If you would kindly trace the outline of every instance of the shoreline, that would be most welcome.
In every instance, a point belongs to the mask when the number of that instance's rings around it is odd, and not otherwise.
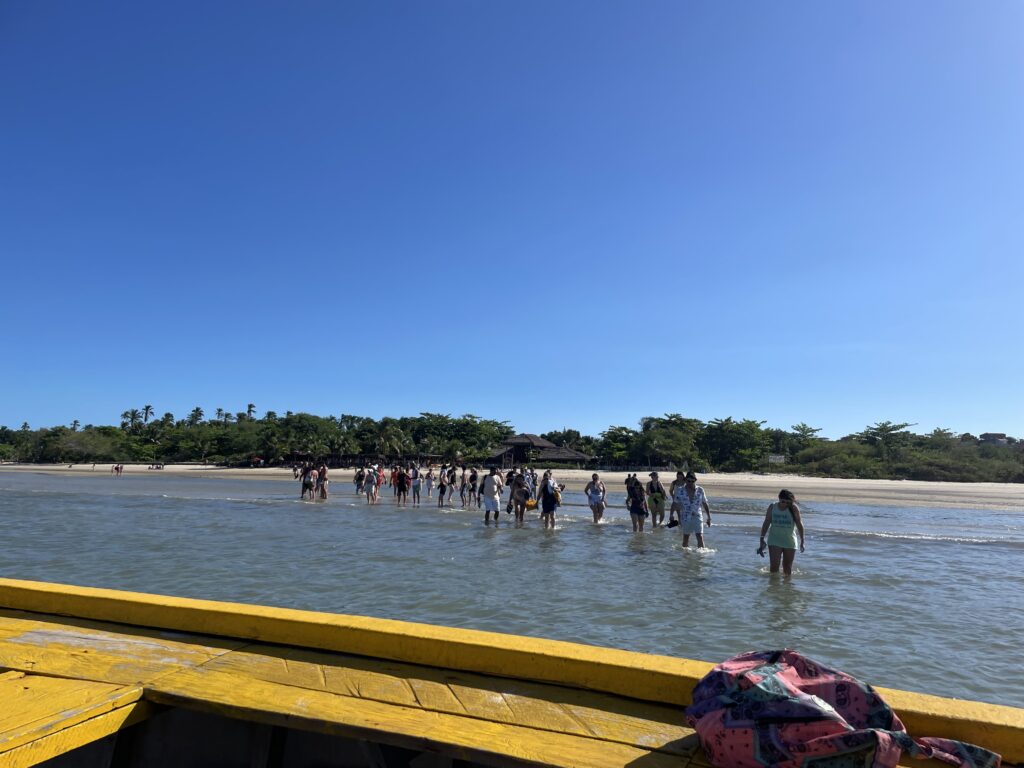
[[[968,483],[901,480],[877,480],[811,477],[798,475],[735,473],[706,473],[698,476],[698,481],[706,490],[712,502],[715,498],[758,499],[768,503],[775,499],[780,489],[787,488],[795,493],[800,501],[891,506],[946,507],[1024,511],[1024,484],[1002,483]],[[124,464],[124,474],[151,477],[200,477],[215,479],[295,481],[291,469],[283,467],[259,468],[227,468],[197,464],[166,465],[163,470],[150,470],[146,464]],[[110,464],[53,465],[2,463],[0,471],[90,477],[110,476]],[[582,491],[592,474],[591,470],[564,469],[555,471],[555,477],[571,491]],[[624,493],[625,472],[599,472],[610,494]],[[334,482],[349,482],[355,468],[331,469],[331,477]],[[660,472],[661,478],[666,485],[674,478],[672,472]],[[636,475],[646,481],[647,473],[639,470]]]

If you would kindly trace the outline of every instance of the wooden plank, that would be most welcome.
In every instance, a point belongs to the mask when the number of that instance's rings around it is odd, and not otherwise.
[[[0,768],[28,768],[103,738],[144,720],[162,709],[144,700],[138,700],[125,705],[47,734],[39,738],[4,752],[0,752]]]
[[[84,679],[121,684],[143,683],[169,671],[201,665],[232,649],[243,646],[244,642],[126,627],[48,616],[0,611],[0,668],[46,674],[51,676]]]
[[[528,676],[533,680],[614,693],[634,698],[678,705],[688,703],[693,686],[712,668],[709,663],[564,642],[390,620],[185,598],[0,578],[0,606],[14,609],[246,639],[267,643],[291,645],[514,678]]]
[[[693,686],[713,667],[708,663],[556,641],[355,616],[348,616],[7,579],[0,579],[0,607],[38,612],[298,646],[517,679],[525,678],[678,706],[688,704]],[[1024,762],[1024,709],[882,690],[904,722],[916,732],[955,738],[967,733],[1011,762]]]
[[[698,745],[692,731],[686,726],[681,709],[597,693],[537,683],[484,676],[345,655],[260,645],[225,654],[205,665],[203,670],[222,671],[253,679],[455,715],[595,738],[683,755],[691,755]]]
[[[142,688],[137,686],[119,686],[80,680],[71,680],[35,675],[26,675],[19,678],[0,680],[0,699],[3,703],[0,713],[0,754],[23,744],[137,701],[142,697]]]
[[[573,768],[603,768],[633,764],[651,768],[677,768],[689,760],[673,754],[649,750],[608,741],[447,714],[257,680],[239,674],[206,670],[185,670],[162,677],[146,695],[154,701],[171,706],[182,706],[259,722],[326,733],[424,751],[436,751],[458,759],[477,760],[493,765],[528,765]]]

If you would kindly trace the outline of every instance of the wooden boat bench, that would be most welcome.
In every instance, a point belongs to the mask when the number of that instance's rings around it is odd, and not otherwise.
[[[0,619],[0,767],[44,764],[52,768],[215,765],[260,767],[322,765],[431,768],[479,766],[533,766],[662,768],[707,765],[694,733],[684,723],[682,702],[709,664],[548,641],[361,618],[62,587],[64,598],[31,583],[0,580]],[[995,722],[960,723],[978,733],[1011,740],[1024,736],[1024,712],[1000,706]]]

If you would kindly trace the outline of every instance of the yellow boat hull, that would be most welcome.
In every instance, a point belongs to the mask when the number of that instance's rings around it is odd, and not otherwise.
[[[388,620],[5,579],[0,583],[0,766],[28,766],[54,760],[53,766],[172,765],[351,765],[382,766],[517,765],[583,767],[706,765],[697,740],[681,715],[695,685],[712,667],[708,663],[541,639]],[[1024,710],[879,688],[912,733],[968,740],[1003,754],[1006,763],[1024,762]]]

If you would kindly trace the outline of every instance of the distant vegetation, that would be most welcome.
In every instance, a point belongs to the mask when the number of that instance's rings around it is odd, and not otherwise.
[[[205,462],[238,465],[285,463],[307,457],[338,463],[357,458],[481,462],[501,447],[501,441],[516,431],[507,422],[484,419],[470,414],[457,417],[427,412],[413,417],[373,419],[349,415],[321,417],[304,413],[267,413],[257,418],[253,403],[244,412],[232,413],[218,408],[211,418],[198,406],[184,420],[167,413],[157,418],[151,405],[123,412],[119,426],[72,425],[33,429],[26,423],[16,430],[0,426],[0,460],[42,463],[136,462],[141,463]],[[595,457],[590,466],[611,468],[688,467],[704,471],[772,471],[836,477],[1009,482],[1024,482],[1024,443],[1006,435],[957,435],[939,428],[924,436],[909,431],[910,424],[881,422],[835,441],[818,438],[819,429],[800,423],[788,430],[764,428],[764,421],[721,419],[705,422],[675,414],[642,418],[637,429],[612,425],[595,438],[568,428],[541,435],[557,445],[572,448]]]

